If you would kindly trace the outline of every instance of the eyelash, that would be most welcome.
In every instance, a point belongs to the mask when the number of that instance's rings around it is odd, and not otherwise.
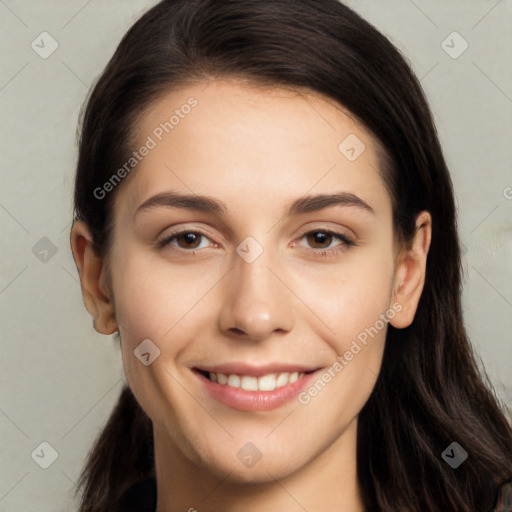
[[[346,250],[351,246],[357,245],[353,240],[344,234],[332,230],[319,228],[313,230],[305,231],[300,234],[300,240],[306,235],[317,233],[321,233],[333,236],[334,237],[343,242],[338,249],[312,249],[315,254],[320,257],[325,257],[334,256]],[[198,234],[203,236],[209,238],[207,234],[200,230],[193,230],[189,229],[187,230],[182,230],[173,232],[157,243],[159,249],[163,249],[165,246],[170,245],[171,241],[180,235],[188,233]],[[175,249],[173,246],[173,250],[180,252],[191,253],[193,256],[197,250]]]

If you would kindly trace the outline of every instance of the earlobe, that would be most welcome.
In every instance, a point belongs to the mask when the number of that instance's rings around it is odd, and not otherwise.
[[[405,328],[412,324],[423,289],[426,275],[426,264],[431,238],[432,219],[429,212],[424,211],[417,215],[416,224],[416,233],[410,248],[402,252],[397,261],[394,279],[395,281],[392,303],[396,302],[401,305],[401,309],[390,322],[395,328]]]
[[[111,334],[117,331],[118,327],[115,318],[113,304],[108,287],[105,283],[106,262],[94,249],[92,236],[86,223],[82,221],[75,221],[71,230],[70,242],[73,255],[79,274],[84,302],[86,308],[93,318],[93,324],[96,331],[102,334]]]

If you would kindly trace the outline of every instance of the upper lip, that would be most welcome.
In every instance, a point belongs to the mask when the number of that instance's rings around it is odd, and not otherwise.
[[[318,369],[318,367],[308,366],[299,364],[273,363],[269,363],[258,365],[250,364],[242,362],[232,362],[218,365],[213,365],[195,366],[194,369],[200,370],[213,373],[221,373],[227,375],[231,375],[231,374],[252,376],[257,377],[273,373],[277,374],[286,372],[290,373],[297,372],[310,372]]]

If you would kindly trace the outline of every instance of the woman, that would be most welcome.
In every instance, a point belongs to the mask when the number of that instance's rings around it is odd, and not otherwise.
[[[75,218],[70,239],[86,305],[98,333],[118,333],[127,383],[109,420],[92,449],[81,476],[81,512],[129,510],[188,511],[319,510],[356,511],[487,511],[496,506],[498,487],[512,477],[512,428],[477,370],[463,322],[461,306],[461,260],[453,188],[426,99],[416,78],[396,48],[367,22],[337,0],[244,0],[223,2],[172,0],[158,3],[130,28],[92,91],[83,117],[75,189]]]

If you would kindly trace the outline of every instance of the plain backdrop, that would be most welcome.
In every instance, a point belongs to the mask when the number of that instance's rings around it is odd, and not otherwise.
[[[74,510],[71,496],[85,456],[117,400],[124,381],[120,352],[112,337],[97,334],[83,305],[77,273],[69,246],[78,113],[92,82],[101,72],[128,27],[154,2],[149,0],[0,0],[0,32],[2,63],[0,72],[1,142],[0,224],[2,228],[0,291],[2,349],[0,422],[1,444],[0,512],[50,512]],[[512,42],[512,4],[510,0],[413,0],[354,0],[347,2],[392,40],[406,55],[427,93],[454,183],[459,214],[459,231],[464,244],[464,311],[466,324],[476,351],[502,400],[512,406],[512,351],[510,347],[512,326],[512,75],[510,57]]]

